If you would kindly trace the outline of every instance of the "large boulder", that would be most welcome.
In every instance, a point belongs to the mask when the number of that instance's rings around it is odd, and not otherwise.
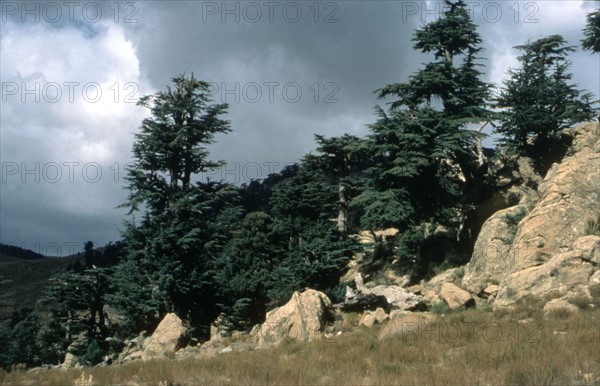
[[[275,309],[267,313],[266,319],[257,335],[259,346],[264,347],[278,344],[285,340],[289,340],[301,342],[307,342],[321,339],[323,332],[328,321],[333,314],[331,300],[323,293],[312,289],[308,289],[303,292],[294,292],[289,302],[283,306]]]
[[[449,308],[454,309],[474,307],[476,302],[469,292],[466,291],[451,283],[444,283],[441,287],[439,295],[440,299],[444,301],[448,306]]]
[[[378,285],[371,288],[367,287],[363,281],[362,275],[359,273],[354,276],[356,291],[347,286],[346,290],[345,301],[338,306],[344,311],[349,312],[358,312],[366,310],[373,310],[379,307],[383,308],[387,311],[394,310],[414,310],[418,308],[421,303],[422,297],[401,286],[395,285]]]
[[[172,357],[176,351],[185,346],[189,342],[188,329],[184,325],[183,321],[179,317],[173,313],[168,313],[163,319],[146,343],[141,358],[143,360],[158,358]]]
[[[423,283],[421,290],[423,294],[422,299],[424,303],[430,306],[442,300],[439,295],[440,295],[441,288],[444,284],[449,283],[455,284],[460,282],[464,272],[464,267],[458,267],[449,269],[438,274],[425,283]]]
[[[490,217],[484,224],[475,243],[471,259],[465,267],[464,275],[462,281],[463,285],[472,293],[478,294],[489,285],[499,283],[506,268],[506,260],[514,240],[519,222],[526,214],[526,208],[520,204],[512,207],[500,210]]]
[[[374,311],[368,311],[364,313],[360,320],[359,325],[369,328],[371,328],[374,324],[378,323],[380,324],[387,320],[389,316],[383,308],[378,308]]]
[[[571,314],[576,313],[580,310],[577,307],[571,304],[565,299],[553,299],[545,304],[543,310],[546,317],[551,315],[555,313],[562,313]]]
[[[421,297],[402,287],[394,285],[380,285],[369,289],[367,289],[367,293],[379,297],[384,297],[389,305],[390,309],[405,310],[413,310],[421,301]]]

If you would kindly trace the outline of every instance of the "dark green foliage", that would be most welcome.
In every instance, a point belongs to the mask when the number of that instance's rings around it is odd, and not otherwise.
[[[271,213],[278,218],[304,218],[312,221],[321,220],[328,220],[337,216],[337,190],[335,186],[327,181],[327,177],[313,165],[309,165],[303,164],[298,170],[297,174],[290,178],[285,179],[275,187],[270,201]]]
[[[80,273],[66,273],[58,276],[52,280],[52,284],[46,290],[41,300],[41,306],[52,313],[53,317],[59,321],[69,331],[65,339],[72,340],[81,333],[88,337],[96,337],[104,339],[108,336],[108,327],[104,307],[109,290],[111,271],[101,268],[93,268]]]
[[[288,165],[279,173],[270,174],[267,178],[261,181],[257,180],[253,180],[248,184],[243,184],[240,188],[240,198],[242,206],[246,212],[252,212],[257,211],[270,212],[270,201],[275,187],[284,180],[295,176],[298,172],[299,168],[299,164],[291,164],[293,165]]]
[[[393,102],[389,113],[378,107],[379,120],[371,126],[372,154],[374,165],[368,171],[371,177],[371,186],[357,200],[366,207],[362,225],[369,227],[394,226],[403,229],[411,223],[418,223],[423,219],[435,219],[448,207],[457,204],[457,199],[474,177],[477,169],[475,141],[480,135],[465,128],[465,124],[488,119],[490,114],[485,108],[490,86],[479,79],[482,75],[478,68],[477,55],[481,41],[464,2],[459,1],[455,3],[447,2],[449,9],[442,17],[418,30],[414,36],[415,48],[425,53],[433,52],[436,61],[428,64],[409,79],[407,83],[389,85],[377,91],[380,97],[395,96],[400,98]],[[455,65],[456,59],[461,58],[461,64]],[[441,106],[436,106],[435,100],[441,101]]]
[[[13,365],[24,364],[29,367],[44,365],[56,365],[60,363],[64,356],[66,346],[64,327],[54,319],[48,319],[48,315],[32,311],[23,310],[14,314],[15,318],[0,324],[0,360],[0,367],[9,371]]]
[[[174,312],[198,326],[204,325],[204,333],[215,315],[216,289],[209,270],[228,236],[228,230],[220,227],[228,221],[235,220],[240,216],[233,208],[237,206],[238,192],[234,186],[217,182],[191,183],[193,175],[211,170],[223,163],[209,160],[207,148],[216,134],[230,131],[228,122],[219,118],[228,109],[226,104],[210,104],[208,83],[181,75],[173,79],[174,88],[168,87],[166,91],[141,98],[139,104],[150,109],[151,117],[144,120],[133,147],[134,163],[127,176],[129,200],[125,205],[133,215],[143,210],[142,223],[128,222],[124,237],[127,244],[124,257],[114,278],[118,288],[112,300],[125,316],[124,332],[131,333],[136,331],[153,329],[167,312]]]
[[[9,324],[5,322],[0,324],[0,347],[2,347],[2,350],[0,350],[0,369],[9,370],[12,364],[12,359],[9,350],[12,344],[10,337],[10,328],[6,325]]]
[[[458,169],[452,166],[453,157],[452,153],[468,155],[463,149],[471,133],[462,133],[443,124],[443,113],[429,108],[425,108],[412,112],[401,110],[392,110],[389,115],[379,108],[380,120],[371,126],[372,133],[373,154],[376,164],[366,172],[370,175],[370,187],[358,197],[354,203],[365,207],[365,214],[362,219],[362,225],[370,229],[376,229],[382,227],[397,227],[404,230],[409,224],[431,219],[438,221],[448,221],[446,208],[458,203],[462,188]]]
[[[390,84],[376,91],[380,97],[395,97],[388,112],[377,106],[378,121],[370,126],[371,132],[369,145],[371,165],[366,171],[366,186],[352,204],[363,209],[361,224],[369,230],[396,226],[401,232],[396,251],[401,260],[402,270],[424,275],[431,265],[431,257],[421,253],[425,239],[422,228],[439,224],[456,227],[473,197],[465,196],[465,192],[476,191],[475,187],[481,184],[481,160],[476,145],[482,134],[469,129],[466,125],[491,120],[492,113],[486,108],[491,86],[481,80],[479,58],[481,39],[471,19],[465,1],[446,2],[447,9],[439,19],[418,29],[413,39],[415,50],[434,54],[434,61],[427,64],[404,83]]]
[[[430,107],[436,99],[440,100],[447,119],[457,120],[462,123],[484,121],[489,115],[489,111],[485,109],[486,100],[489,96],[490,85],[480,80],[482,73],[478,70],[479,64],[477,54],[481,52],[481,38],[476,30],[476,25],[471,21],[466,3],[461,0],[454,3],[446,0],[447,10],[439,19],[417,30],[413,39],[415,49],[425,53],[434,53],[435,60],[410,77],[408,83],[390,84],[376,91],[380,97],[395,96],[401,98],[391,104],[392,108],[404,107],[414,110],[424,105]],[[458,58],[462,59],[458,66],[454,61]]]
[[[85,366],[93,366],[103,361],[107,351],[106,348],[106,343],[97,339],[91,338],[83,341],[80,341],[73,345],[75,347],[70,348],[70,352],[78,358],[78,364]]]
[[[248,323],[258,323],[265,315],[264,305],[268,302],[267,292],[273,268],[278,265],[281,257],[277,250],[279,242],[273,230],[273,219],[264,212],[253,212],[246,216],[230,241],[225,247],[220,257],[216,263],[216,277],[224,310],[232,319],[231,323],[236,324],[241,317],[248,319]],[[263,308],[257,305],[263,303]]]
[[[522,54],[518,57],[522,68],[509,70],[510,78],[504,82],[504,86],[496,102],[496,107],[504,110],[500,116],[500,126],[495,131],[503,136],[500,142],[514,152],[528,156],[538,161],[539,167],[544,168],[541,164],[543,156],[560,146],[560,131],[576,123],[592,119],[594,112],[589,93],[582,94],[574,84],[569,84],[573,74],[568,72],[570,65],[567,55],[576,49],[567,45],[565,40],[559,35],[553,35],[516,47]]]
[[[286,175],[272,188],[268,205],[270,212],[252,212],[247,214],[232,233],[232,237],[215,261],[215,275],[220,296],[219,301],[225,319],[231,329],[249,329],[253,324],[263,321],[267,309],[286,303],[294,291],[308,287],[324,290],[336,287],[343,268],[355,248],[354,241],[342,239],[332,219],[337,215],[337,195],[335,182],[329,182],[329,177],[316,166],[314,157],[308,157],[292,172],[284,171]]]
[[[368,146],[366,141],[352,135],[346,134],[340,137],[326,138],[320,135],[314,135],[318,144],[317,151],[319,154],[315,156],[311,155],[305,157],[305,163],[311,163],[324,172],[332,175],[335,184],[337,184],[338,198],[338,205],[337,228],[341,235],[344,236],[349,232],[350,201],[356,194],[356,186],[354,182],[359,171],[364,166],[368,153]]]
[[[42,255],[31,250],[22,248],[17,246],[6,244],[0,244],[0,254],[29,260],[42,259],[47,256]]]
[[[110,267],[115,265],[119,262],[119,258],[124,246],[123,242],[119,241],[115,243],[110,242],[101,248],[95,249],[93,241],[88,241],[84,243],[84,253],[83,253],[85,268],[89,269],[93,267]]]
[[[298,234],[291,234],[289,238],[287,255],[278,271],[288,278],[283,282],[279,279],[279,288],[271,292],[271,298],[287,301],[291,295],[291,289],[297,290],[307,287],[319,290],[323,290],[336,286],[343,268],[352,254],[357,248],[353,240],[340,240],[339,234],[331,222],[319,221],[313,223],[309,226],[304,227]],[[284,288],[287,283],[289,288]]]
[[[35,336],[39,328],[39,317],[33,312],[22,320],[16,323],[12,330],[10,337],[11,345],[9,349],[11,361],[13,364],[24,363],[30,366],[35,365],[39,365],[41,362],[36,355],[37,348]]]
[[[582,46],[584,50],[589,50],[595,53],[600,53],[600,8],[595,10],[587,15],[587,22],[583,32],[585,37],[582,41]]]
[[[66,346],[68,342],[65,337],[67,335],[65,327],[57,318],[50,318],[48,314],[42,314],[36,335],[37,351],[41,364],[58,365],[64,360],[64,356],[66,352]]]

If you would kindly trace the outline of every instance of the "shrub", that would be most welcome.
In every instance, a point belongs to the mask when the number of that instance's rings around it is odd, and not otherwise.
[[[431,312],[437,315],[447,314],[447,313],[451,312],[451,310],[447,304],[447,303],[442,300],[432,303]]]
[[[506,214],[504,217],[505,222],[512,226],[517,226],[522,219],[527,215],[527,211],[523,208],[519,208],[519,209],[516,213],[512,214]]]
[[[589,218],[586,220],[585,227],[585,235],[591,235],[600,236],[600,213],[599,213],[594,217]]]

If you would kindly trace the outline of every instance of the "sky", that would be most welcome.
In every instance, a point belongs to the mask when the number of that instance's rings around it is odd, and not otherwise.
[[[314,134],[336,136],[348,133],[360,136],[368,135],[368,124],[375,121],[373,106],[387,102],[377,99],[372,91],[390,83],[403,82],[432,57],[413,51],[411,39],[416,28],[439,17],[444,8],[441,1],[76,1],[1,1],[0,17],[0,151],[1,171],[0,194],[0,241],[57,257],[81,251],[87,239],[99,246],[119,240],[127,210],[117,207],[127,199],[124,179],[126,163],[130,162],[134,135],[149,112],[135,103],[142,96],[164,90],[174,76],[186,72],[210,83],[214,102],[228,102],[232,133],[217,136],[217,142],[210,146],[212,159],[225,160],[228,165],[197,179],[225,180],[240,184],[278,172],[315,148]],[[519,67],[514,46],[552,34],[562,34],[570,45],[580,45],[586,14],[599,5],[598,1],[466,1],[483,40],[485,80],[500,85],[510,67]],[[600,93],[600,56],[578,51],[571,56],[574,83],[598,97]]]

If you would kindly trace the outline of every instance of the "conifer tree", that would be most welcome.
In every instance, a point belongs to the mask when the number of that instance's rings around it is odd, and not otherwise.
[[[124,234],[126,245],[126,255],[116,273],[118,291],[113,300],[127,317],[127,327],[133,331],[153,328],[167,312],[174,312],[198,325],[211,323],[215,309],[215,289],[208,273],[215,255],[213,236],[219,232],[213,225],[224,210],[234,204],[239,192],[231,185],[212,181],[192,183],[194,174],[210,171],[224,163],[210,160],[207,146],[213,142],[216,134],[230,132],[229,122],[219,117],[227,111],[227,104],[211,104],[208,83],[197,79],[193,75],[189,78],[182,74],[173,79],[174,87],[140,99],[138,104],[149,109],[152,116],[143,120],[140,131],[136,136],[133,148],[134,164],[128,171],[127,182],[130,193],[128,202],[122,205],[130,209],[130,214],[142,214],[140,224],[130,221]]]
[[[466,3],[460,0],[456,2],[445,1],[447,8],[441,18],[424,26],[417,31],[413,39],[415,50],[434,54],[434,60],[409,78],[407,82],[388,85],[376,91],[381,98],[392,96],[397,98],[391,105],[389,112],[377,106],[378,121],[370,126],[371,154],[374,165],[366,171],[372,177],[370,185],[354,202],[365,208],[365,214],[362,218],[362,224],[370,228],[395,226],[402,229],[422,221],[437,221],[446,222],[457,215],[460,193],[473,183],[479,167],[475,143],[480,136],[475,130],[469,130],[468,124],[489,120],[490,112],[486,108],[490,85],[480,79],[482,75],[478,68],[481,39],[469,15]]]
[[[561,35],[551,35],[516,47],[522,54],[518,57],[521,67],[509,70],[509,79],[505,81],[495,106],[504,110],[500,116],[500,126],[495,130],[503,136],[500,142],[514,152],[531,157],[540,162],[543,155],[552,152],[559,143],[559,131],[576,123],[591,119],[594,113],[590,93],[582,93],[571,81],[572,75],[569,71],[571,63],[567,57],[576,48],[568,45]]]
[[[587,20],[586,25],[583,32],[585,37],[582,41],[582,48],[585,50],[589,50],[595,53],[600,53],[600,8],[595,10],[587,15]]]
[[[338,188],[338,203],[339,207],[337,219],[337,229],[341,236],[345,236],[348,231],[348,214],[352,191],[355,187],[353,182],[359,167],[363,164],[366,157],[366,143],[357,137],[349,134],[344,134],[343,136],[327,138],[321,135],[314,135],[318,145],[317,150],[320,154],[317,156],[307,156],[306,159],[311,158],[321,170],[331,173],[335,178]]]

